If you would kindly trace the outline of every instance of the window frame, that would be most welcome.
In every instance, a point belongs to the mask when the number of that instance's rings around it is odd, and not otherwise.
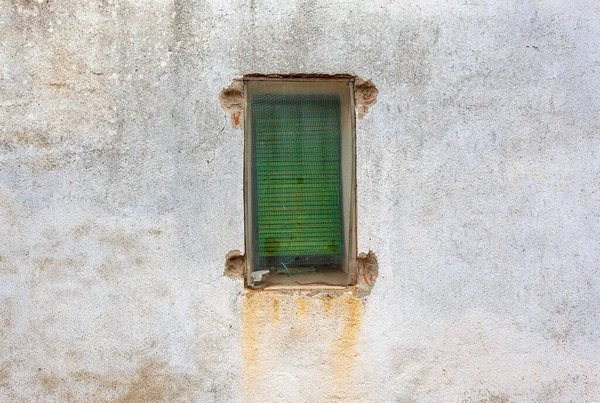
[[[357,222],[356,211],[356,121],[354,99],[355,76],[340,76],[257,76],[253,75],[243,77],[244,113],[244,232],[246,256],[246,268],[245,285],[249,288],[263,288],[265,285],[255,286],[253,278],[254,269],[252,265],[254,260],[252,242],[252,235],[254,228],[252,202],[252,135],[251,108],[248,88],[250,82],[264,81],[266,86],[270,81],[275,89],[278,85],[284,88],[287,83],[291,87],[298,86],[303,82],[316,83],[309,86],[317,87],[321,82],[325,88],[328,82],[342,82],[347,83],[347,105],[340,112],[341,125],[347,127],[340,130],[340,142],[344,144],[341,149],[340,160],[342,194],[346,195],[348,202],[347,208],[342,210],[342,215],[345,219],[343,227],[344,243],[344,267],[340,266],[339,272],[345,273],[345,280],[335,284],[328,283],[326,278],[319,279],[319,275],[311,274],[317,279],[311,278],[310,284],[302,284],[301,277],[307,274],[298,274],[294,276],[287,282],[278,281],[276,286],[267,284],[266,288],[337,288],[355,285],[357,281],[357,241],[356,226]],[[318,89],[324,93],[335,93],[324,89]],[[330,84],[329,87],[334,88],[336,84]],[[302,90],[291,93],[302,93]]]

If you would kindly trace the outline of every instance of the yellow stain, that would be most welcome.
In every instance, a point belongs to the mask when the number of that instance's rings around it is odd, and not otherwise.
[[[355,359],[357,355],[356,347],[360,334],[360,330],[364,313],[364,306],[362,300],[352,295],[347,294],[335,302],[341,305],[343,317],[343,328],[332,348],[332,366],[337,389],[346,390],[350,388],[351,376],[354,370],[355,364]]]
[[[279,321],[280,317],[280,300],[278,295],[274,295],[273,298],[273,311],[272,316],[274,321]]]
[[[321,298],[324,303],[324,308],[326,313],[330,313],[332,309],[333,305],[334,301],[335,303],[336,298],[330,295],[324,295],[326,296],[322,296]]]
[[[324,356],[319,359],[324,364],[315,368],[315,372],[306,378],[294,378],[292,382],[303,388],[313,388],[314,377],[324,376],[328,381],[319,385],[324,401],[352,401],[353,376],[357,354],[356,346],[358,342],[364,314],[364,307],[361,299],[350,293],[330,296],[308,295],[295,292],[257,291],[248,291],[243,298],[243,334],[244,402],[263,401],[268,397],[269,382],[276,382],[281,373],[294,374],[295,365],[301,365],[305,355],[313,354],[318,349]],[[299,354],[295,359],[290,360],[289,353]]]
[[[298,315],[300,319],[304,319],[306,317],[307,309],[307,302],[305,298],[299,298],[298,301]]]

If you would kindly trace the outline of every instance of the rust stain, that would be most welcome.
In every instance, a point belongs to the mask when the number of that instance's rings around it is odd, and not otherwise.
[[[330,295],[324,295],[326,296],[322,296],[321,298],[324,303],[324,308],[326,313],[330,313],[332,309],[334,301],[335,301],[335,297],[334,297]]]
[[[351,401],[354,386],[353,373],[356,367],[357,345],[360,335],[364,312],[362,299],[349,292],[330,295],[309,294],[305,292],[247,291],[243,298],[243,335],[242,340],[243,362],[243,389],[244,401],[264,401],[270,382],[276,382],[281,371],[282,357],[287,357],[289,368],[285,369],[294,375],[294,366],[301,368],[303,360],[316,351],[321,351],[324,355],[318,360],[323,364],[319,369],[325,377],[330,378],[331,382],[322,383],[319,387],[319,393],[325,401]],[[293,378],[293,382],[299,387],[314,388],[311,379]]]
[[[261,323],[260,313],[266,311],[270,310],[264,305],[266,301],[259,295],[248,293],[243,298],[243,328],[242,347],[244,367],[243,373],[245,390],[251,395],[255,392],[257,385],[255,376],[259,367],[258,359],[258,343],[259,327]]]
[[[360,331],[364,313],[364,309],[363,300],[353,295],[347,294],[335,302],[341,305],[343,316],[343,328],[337,339],[332,347],[332,364],[335,383],[338,390],[350,390],[353,380],[352,374],[354,373],[355,363],[355,359],[357,355],[356,346],[360,335]]]
[[[305,298],[299,298],[298,301],[298,315],[300,319],[304,319],[306,318],[307,308],[307,302]]]
[[[232,116],[235,127],[237,127],[241,124],[240,123],[241,112],[234,112]]]

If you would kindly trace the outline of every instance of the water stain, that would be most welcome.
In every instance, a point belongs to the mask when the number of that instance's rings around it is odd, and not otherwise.
[[[168,372],[165,364],[155,361],[150,360],[143,364],[139,369],[129,385],[127,390],[124,395],[116,401],[120,403],[142,403],[187,400],[191,396],[186,396],[190,390],[194,390],[191,386],[192,380],[187,374],[176,374]]]
[[[100,239],[101,243],[108,245],[126,250],[129,250],[133,248],[137,248],[139,245],[139,239],[136,235],[125,232],[119,230],[115,230],[107,235]]]
[[[14,309],[14,302],[12,297],[5,297],[2,302],[0,306],[0,335],[4,334],[11,329],[13,325]]]
[[[91,231],[91,225],[88,223],[87,223],[76,226],[73,231],[75,240],[80,240],[81,238],[89,235]]]
[[[72,278],[80,273],[85,265],[86,258],[84,256],[79,260],[72,258],[43,257],[36,260],[38,269],[39,279],[43,278],[54,281],[66,278]]]
[[[8,262],[7,259],[0,255],[0,275],[6,275],[17,274],[18,271],[16,266]]]
[[[53,393],[57,388],[61,382],[61,379],[56,376],[52,375],[41,375],[40,378],[43,387],[47,394],[48,393]]]
[[[0,388],[6,388],[9,386],[10,374],[12,363],[8,361],[6,361],[0,364]]]
[[[27,147],[39,149],[47,149],[51,144],[51,140],[47,134],[43,132],[27,131],[16,131],[14,132],[8,132],[0,133],[0,149],[13,150],[21,147],[22,148]]]

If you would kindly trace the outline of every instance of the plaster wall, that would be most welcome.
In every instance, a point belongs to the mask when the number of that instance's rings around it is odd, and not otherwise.
[[[82,401],[321,402],[600,402],[600,3],[594,0],[419,0],[328,1],[220,0],[0,0],[0,401],[78,402]],[[374,250],[379,260],[379,279],[369,296],[286,293],[245,293],[241,282],[222,275],[227,252],[243,248],[242,132],[234,128],[219,103],[220,91],[245,73],[348,73],[372,80],[379,90],[378,101],[357,124],[358,250]]]

